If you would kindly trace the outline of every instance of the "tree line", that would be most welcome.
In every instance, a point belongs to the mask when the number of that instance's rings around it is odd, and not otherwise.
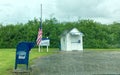
[[[55,18],[51,18],[43,21],[42,26],[43,34],[43,38],[44,38],[48,37],[50,40],[50,47],[54,48],[58,48],[60,44],[60,36],[65,30],[69,30],[75,27],[76,28],[81,32],[84,34],[83,40],[84,48],[120,48],[120,23],[115,22],[111,24],[102,24],[93,20],[78,20],[74,22],[60,22]],[[30,42],[36,42],[36,40],[40,23],[40,21],[39,20],[35,18],[34,20],[30,20],[26,23],[25,24],[21,23],[15,24],[10,24],[5,26],[1,24],[0,25],[0,48],[15,48],[19,42],[25,41]]]

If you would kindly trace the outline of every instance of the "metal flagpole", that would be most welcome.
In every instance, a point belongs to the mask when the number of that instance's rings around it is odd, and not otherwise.
[[[41,26],[40,27],[42,28],[42,4],[40,5],[41,9],[40,7],[41,11],[41,12],[40,16],[41,14],[40,23]],[[38,51],[41,52],[41,48],[40,50],[41,46],[40,48],[40,42],[38,46],[39,46],[39,47]],[[42,42],[42,38],[41,36],[41,40]]]

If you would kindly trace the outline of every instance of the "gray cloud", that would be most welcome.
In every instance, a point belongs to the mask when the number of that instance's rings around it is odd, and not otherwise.
[[[89,17],[96,16],[94,17],[100,16],[104,16],[104,15],[98,12],[97,10],[97,6],[101,3],[102,3],[102,0],[87,0],[89,1],[85,0],[70,0],[72,1],[66,0],[67,1],[62,0],[59,2],[57,2],[57,6],[62,15],[64,14],[65,16],[67,14],[72,16],[76,16],[87,17],[88,16]]]
[[[22,22],[24,23],[28,21],[29,20],[34,19],[34,17],[39,18],[40,16],[40,5],[42,2],[43,8],[43,19],[48,18],[53,15],[54,16],[58,18],[59,20],[64,21],[68,20],[73,21],[77,20],[78,18],[85,19],[91,19],[104,23],[109,23],[115,21],[119,21],[120,13],[120,1],[118,0],[49,0],[51,1],[45,0],[0,0],[0,23],[6,24],[13,23]]]
[[[119,8],[120,4],[120,1],[118,0],[70,0],[72,1],[67,0],[63,1],[65,0],[58,0],[57,4],[58,12],[60,12],[59,15],[59,17],[63,15],[65,16],[63,17],[68,16],[75,16],[83,18],[88,18],[92,19],[94,18],[96,20],[100,21],[101,18],[101,22],[105,22],[104,21],[106,22],[115,20],[115,17],[117,20],[117,17],[120,17],[119,15],[120,13],[120,6]]]

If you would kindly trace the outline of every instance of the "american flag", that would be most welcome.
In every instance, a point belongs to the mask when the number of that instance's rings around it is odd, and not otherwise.
[[[42,39],[42,19],[40,25],[38,32],[37,41],[36,39],[37,45],[39,45]]]

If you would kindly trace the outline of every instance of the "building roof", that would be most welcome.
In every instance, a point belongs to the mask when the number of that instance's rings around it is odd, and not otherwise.
[[[68,34],[69,33],[72,35],[82,35],[83,37],[83,33],[78,30],[77,28],[73,28],[72,30],[66,30],[60,35],[63,36],[64,36]]]

